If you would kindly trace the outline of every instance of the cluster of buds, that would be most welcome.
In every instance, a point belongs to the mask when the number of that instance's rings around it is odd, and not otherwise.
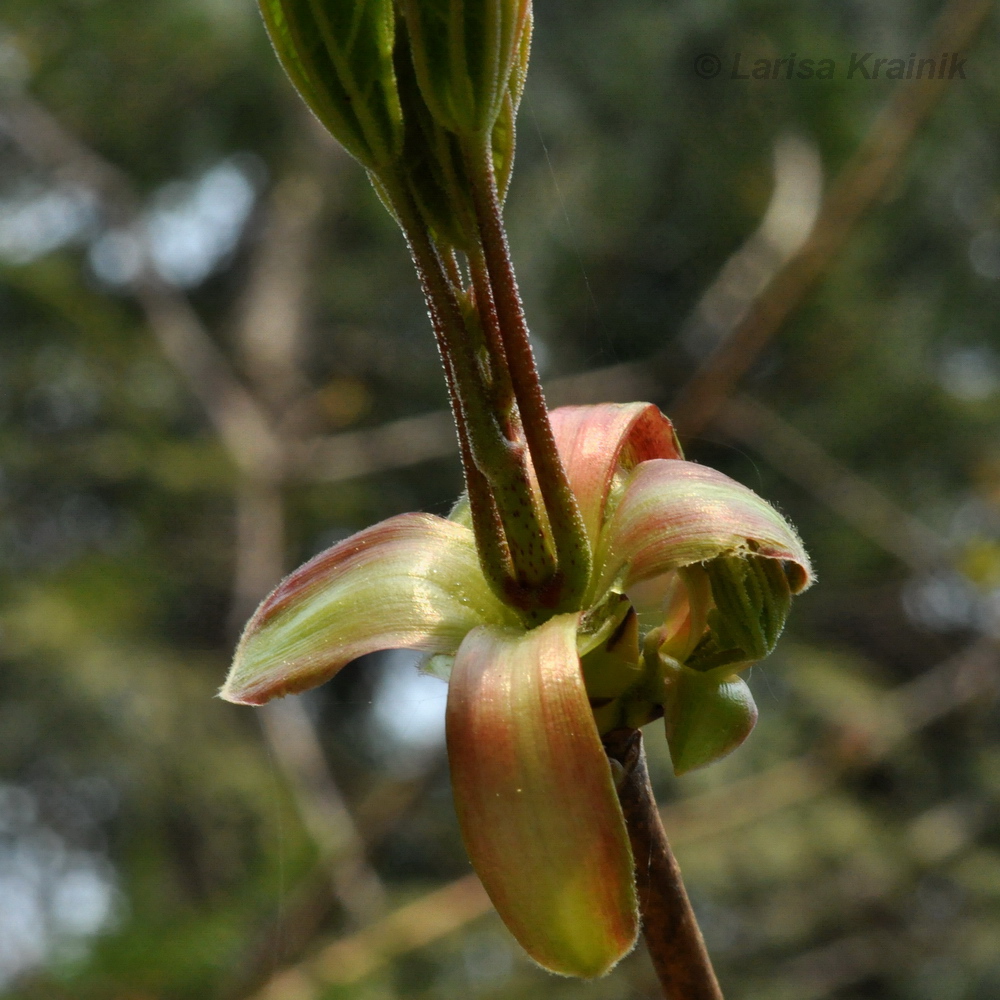
[[[272,42],[289,76],[314,113],[338,141],[365,167],[384,202],[402,224],[414,207],[439,247],[465,251],[478,240],[469,164],[490,158],[501,202],[504,198],[513,163],[515,118],[526,75],[532,25],[530,0],[497,3],[455,3],[411,0],[330,3],[307,0],[262,0],[261,6]]]
[[[506,925],[536,962],[560,973],[589,977],[602,974],[632,948],[638,924],[632,853],[602,737],[663,718],[674,769],[679,774],[717,759],[741,744],[756,723],[757,709],[740,672],[772,651],[793,596],[812,581],[809,560],[793,528],[754,492],[711,469],[684,460],[671,424],[653,405],[638,403],[545,409],[502,224],[501,205],[513,157],[514,118],[525,78],[531,22],[528,0],[260,0],[271,36],[289,75],[320,120],[365,167],[410,245],[444,364],[467,489],[448,518],[406,513],[353,535],[297,569],[262,603],[245,630],[222,695],[230,701],[254,705],[320,684],[363,653],[406,647],[426,652],[428,668],[449,679],[447,739],[457,814],[471,860]]]

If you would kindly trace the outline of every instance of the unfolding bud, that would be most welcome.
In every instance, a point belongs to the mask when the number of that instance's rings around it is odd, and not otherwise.
[[[791,588],[781,560],[748,555],[726,555],[678,570],[665,589],[664,625],[651,631],[645,641],[645,659],[657,661],[663,687],[663,710],[667,736],[675,771],[678,775],[717,760],[738,747],[753,729],[758,712],[747,684],[737,676],[738,671],[768,655],[778,640],[790,604]]]
[[[725,666],[709,672],[696,670],[669,657],[661,655],[665,694],[663,706],[667,740],[675,773],[680,775],[717,760],[731,752],[744,742],[756,724],[757,709],[750,691],[745,682]]]
[[[529,0],[466,0],[459,3],[422,0],[370,0],[259,0],[272,42],[291,80],[314,113],[339,142],[364,165],[384,205],[399,220],[400,180],[406,185],[426,226],[438,244],[468,250],[478,238],[467,162],[460,141],[472,136],[480,153],[489,152],[501,204],[508,188],[514,153],[514,123],[526,76],[532,22]]]
[[[321,122],[342,145],[369,170],[377,171],[395,161],[401,152],[403,136],[402,117],[393,68],[394,17],[392,0],[338,0],[329,3],[318,0],[260,0],[260,7],[274,47],[290,79]]]
[[[416,76],[425,102],[435,120],[447,130],[463,136],[489,136],[510,93],[512,75],[520,72],[522,80],[514,86],[521,88],[526,57],[525,35],[530,31],[531,0],[399,0],[409,32]]]
[[[456,133],[444,125],[429,109],[417,80],[411,48],[412,40],[407,34],[405,21],[397,24],[396,74],[405,128],[404,152],[401,164],[422,217],[438,242],[465,251],[477,243],[478,230],[467,164]],[[521,37],[521,44],[498,112],[488,137],[499,199],[502,205],[508,187],[513,165],[515,141],[515,120],[526,76],[531,24],[530,16]]]
[[[751,556],[722,556],[706,564],[705,570],[710,581],[714,607],[707,615],[709,632],[697,647],[688,661],[688,665],[698,670],[707,671],[725,665],[745,664],[763,659],[772,651],[784,625],[791,601],[790,583],[781,563],[774,559]]]
[[[251,705],[319,684],[357,656],[400,646],[428,653],[428,668],[450,678],[446,730],[457,817],[473,865],[507,927],[536,961],[555,972],[585,977],[600,976],[632,948],[638,928],[633,858],[616,788],[621,773],[609,765],[599,736],[616,728],[635,728],[663,714],[674,770],[680,774],[724,756],[744,741],[756,722],[756,706],[738,671],[770,652],[783,625],[790,595],[806,588],[813,578],[808,558],[794,530],[762,499],[718,472],[681,460],[669,422],[648,404],[559,409],[552,414],[553,431],[595,553],[590,590],[577,611],[553,616],[533,627],[497,597],[481,570],[468,500],[459,501],[448,520],[424,514],[400,515],[340,542],[293,573],[265,600],[246,628],[221,696]]]

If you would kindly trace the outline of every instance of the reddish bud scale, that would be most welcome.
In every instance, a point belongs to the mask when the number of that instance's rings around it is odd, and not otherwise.
[[[577,615],[563,615],[525,634],[484,628],[472,631],[460,648],[451,677],[447,717],[448,748],[459,821],[470,858],[505,923],[531,957],[552,971],[584,977],[603,975],[633,946],[637,931],[636,903],[632,883],[632,857],[609,766],[600,742],[582,680],[576,648]]]
[[[794,530],[760,497],[716,471],[682,460],[669,421],[648,403],[559,409],[552,414],[555,442],[596,547],[594,570],[583,612],[559,615],[530,629],[492,593],[480,568],[467,511],[459,507],[452,522],[424,514],[400,515],[342,542],[289,576],[264,603],[247,627],[222,696],[251,704],[320,683],[351,659],[374,650],[403,646],[443,654],[439,667],[454,656],[447,725],[456,807],[470,856],[506,924],[534,959],[554,971],[586,977],[602,974],[632,946],[636,924],[632,866],[624,824],[583,677],[593,685],[596,713],[606,724],[635,726],[663,711],[674,767],[679,773],[715,760],[741,743],[753,726],[757,709],[733,659],[769,651],[779,632],[789,596],[811,582],[810,563]],[[633,587],[660,615],[639,653],[639,619],[632,609]]]

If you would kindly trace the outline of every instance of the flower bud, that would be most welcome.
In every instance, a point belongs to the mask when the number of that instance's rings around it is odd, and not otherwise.
[[[523,75],[527,55],[525,38],[530,30],[530,0],[400,0],[410,36],[415,71],[424,100],[436,121],[446,129],[460,135],[489,135],[501,113],[515,71]]]
[[[621,597],[599,631],[581,643],[581,667],[585,685],[598,730],[602,734],[626,725],[625,719],[632,693],[643,684],[644,672],[639,650],[638,619],[627,599]]]
[[[661,655],[665,694],[663,707],[667,739],[675,774],[680,775],[708,764],[725,756],[742,744],[755,726],[758,712],[751,693],[745,682],[725,667],[706,673],[682,664],[670,657]]]
[[[656,656],[643,656],[640,645],[638,616],[627,599],[619,595],[618,602],[609,602],[608,618],[599,630],[580,643],[581,665],[585,685],[598,730],[603,735],[615,729],[640,727],[662,715],[663,689],[661,673]]]
[[[704,568],[709,578],[714,606],[707,614],[708,633],[687,660],[687,666],[707,672],[723,665],[743,665],[761,660],[772,651],[782,630],[790,606],[791,592],[789,581],[781,562],[771,558],[732,555],[719,557],[705,564]]]
[[[416,78],[404,21],[398,22],[398,44],[396,56],[397,78],[405,128],[404,150],[401,165],[420,213],[437,242],[463,249],[475,242],[476,218],[464,159],[456,136],[438,123],[426,105]]]
[[[397,29],[396,74],[405,128],[404,153],[401,162],[422,217],[438,242],[464,250],[476,244],[478,234],[475,210],[471,195],[472,186],[457,135],[441,123],[428,106],[417,79],[411,38],[407,37],[406,24],[399,21]],[[499,198],[502,205],[508,187],[513,165],[515,138],[515,119],[526,77],[531,21],[529,16],[522,34],[518,54],[508,78],[507,87],[490,134],[490,147]]]
[[[395,161],[401,152],[403,136],[402,116],[393,67],[394,17],[392,0],[260,0],[260,6],[273,46],[295,87],[322,123],[343,146],[368,169],[375,172]]]
[[[492,133],[492,151],[494,171],[500,202],[504,201],[512,172],[515,146],[515,121],[526,81],[533,21],[530,5],[509,79],[507,89],[502,101],[499,114],[494,123]]]

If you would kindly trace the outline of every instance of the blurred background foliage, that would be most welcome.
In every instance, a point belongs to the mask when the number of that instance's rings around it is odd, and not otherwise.
[[[284,570],[370,522],[409,509],[446,513],[461,484],[433,340],[402,241],[358,168],[318,131],[281,75],[251,0],[5,0],[0,22],[0,994],[19,1000],[655,997],[655,978],[641,948],[607,979],[591,985],[549,977],[527,962],[483,900],[457,837],[442,746],[443,684],[418,674],[411,655],[370,656],[315,693],[257,712],[214,700],[239,624]],[[744,749],[711,769],[675,781],[657,724],[646,733],[657,793],[730,1000],[877,998],[992,1000],[1000,994],[1000,663],[1000,45],[990,4],[634,0],[540,3],[508,216],[515,258],[552,401],[649,398],[680,416],[689,457],[716,465],[773,500],[800,527],[821,579],[797,604],[777,654],[751,673],[762,721]],[[846,78],[851,52],[938,57],[931,33],[942,23],[961,39],[967,77],[936,86]],[[834,80],[732,80],[734,56],[832,59]],[[731,344],[750,343],[734,386],[719,363]],[[723,61],[717,78],[699,78],[694,62],[707,52]],[[828,201],[843,176],[855,177],[846,202]]]

